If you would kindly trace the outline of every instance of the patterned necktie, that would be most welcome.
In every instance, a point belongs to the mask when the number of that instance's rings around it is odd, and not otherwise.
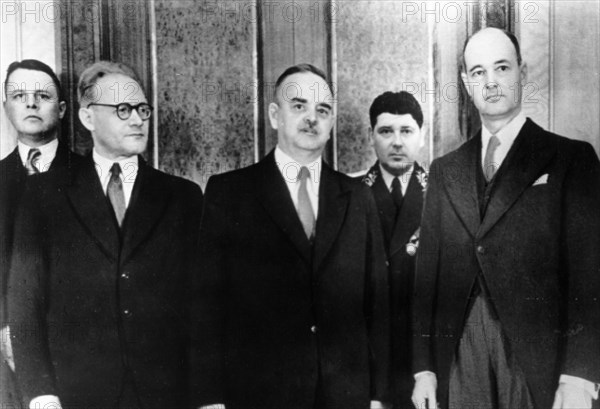
[[[112,206],[119,225],[120,227],[123,221],[126,209],[125,201],[122,182],[120,175],[121,173],[121,169],[118,163],[114,163],[110,170],[111,175],[107,187],[107,194]]]
[[[494,176],[500,165],[494,161],[494,154],[500,144],[500,141],[498,137],[492,134],[489,141],[484,159],[483,168],[484,175],[487,182],[489,182]]]
[[[307,167],[301,167],[298,177],[298,181],[300,182],[300,186],[298,192],[297,212],[306,234],[307,238],[311,239],[314,235],[315,223],[316,219],[309,199],[307,187],[307,179],[311,176]]]
[[[391,185],[392,189],[391,192],[392,198],[398,210],[402,207],[403,197],[401,185],[398,177],[394,177],[394,178]]]
[[[41,154],[40,150],[36,148],[33,148],[29,150],[28,155],[26,162],[25,167],[29,176],[30,175],[36,174],[41,172],[40,171],[38,167],[37,168],[38,164]]]

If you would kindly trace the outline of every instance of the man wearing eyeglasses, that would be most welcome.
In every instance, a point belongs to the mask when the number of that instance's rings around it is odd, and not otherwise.
[[[2,355],[0,366],[0,407],[15,408],[20,407],[18,390],[14,381],[14,363],[12,359],[12,350],[8,336],[10,318],[6,315],[6,296],[8,272],[12,250],[12,242],[15,216],[28,176],[58,169],[67,165],[72,154],[69,150],[65,139],[60,141],[60,122],[66,112],[66,105],[61,96],[61,87],[58,77],[49,66],[39,60],[29,59],[10,63],[4,84],[4,95],[3,106],[8,119],[16,131],[17,146],[7,157],[0,161],[0,348]]]
[[[17,328],[11,332],[18,378],[25,401],[30,407],[101,408],[181,408],[185,407],[187,378],[189,276],[199,231],[202,191],[195,184],[148,167],[140,155],[146,150],[152,109],[133,71],[123,64],[99,61],[81,74],[78,89],[80,120],[91,133],[94,145],[92,154],[74,163],[65,182],[55,178],[33,185],[24,198],[23,221],[17,230],[10,282],[9,309]],[[35,194],[40,200],[28,201]]]

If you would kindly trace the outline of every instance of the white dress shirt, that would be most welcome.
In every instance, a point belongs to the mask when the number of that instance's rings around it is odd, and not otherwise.
[[[138,156],[135,155],[120,161],[116,161],[108,159],[102,156],[94,149],[93,152],[93,158],[96,170],[100,179],[103,191],[106,195],[108,185],[111,175],[110,170],[114,163],[118,162],[121,168],[121,177],[126,207],[128,207],[130,201],[133,188],[137,175],[139,167]]]
[[[277,146],[274,153],[277,166],[288,188],[295,207],[297,208],[298,204],[298,192],[300,185],[298,178],[299,173],[302,166],[306,167],[310,171],[310,176],[307,181],[307,189],[310,202],[316,219],[318,214],[319,183],[320,183],[322,160],[321,155],[314,161],[306,165],[302,165],[287,155]]]
[[[491,136],[494,135],[499,139],[500,145],[495,149],[492,160],[496,170],[500,168],[515,140],[526,121],[526,118],[521,111],[520,113],[501,129],[494,134],[493,134],[484,126],[482,126],[482,140],[481,163],[483,169],[486,152]]]
[[[38,149],[41,155],[38,160],[35,164],[35,167],[42,173],[48,171],[52,162],[55,158],[58,145],[58,140],[56,138],[46,144],[36,148],[27,145],[20,141],[17,141],[17,145],[19,156],[24,167],[26,164],[29,152],[32,149]]]
[[[408,170],[401,175],[397,176],[400,182],[401,189],[403,196],[405,196],[411,176],[414,170],[414,162]],[[393,180],[396,176],[393,175],[386,170],[379,164],[380,173],[389,192],[391,192],[392,188],[392,184]]]

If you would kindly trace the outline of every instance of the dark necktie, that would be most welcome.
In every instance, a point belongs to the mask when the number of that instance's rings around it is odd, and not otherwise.
[[[394,177],[394,178],[391,185],[392,189],[391,192],[392,198],[398,210],[402,207],[403,197],[401,185],[398,177]]]
[[[112,206],[119,225],[120,227],[123,221],[126,209],[125,201],[122,182],[120,175],[121,173],[121,169],[118,163],[114,163],[110,170],[111,175],[107,187],[107,194]]]
[[[40,173],[40,171],[38,167],[37,167],[41,154],[40,150],[36,148],[33,148],[29,150],[28,155],[26,162],[25,167],[29,176],[35,174]]]
[[[496,135],[492,135],[489,140],[484,159],[483,168],[484,175],[488,183],[494,176],[499,167],[499,163],[494,163],[494,154],[496,150],[500,144],[500,141]]]
[[[306,234],[307,238],[311,239],[314,234],[315,222],[316,220],[310,201],[307,188],[307,179],[311,176],[307,167],[301,167],[298,177],[300,184],[298,192],[297,212]]]

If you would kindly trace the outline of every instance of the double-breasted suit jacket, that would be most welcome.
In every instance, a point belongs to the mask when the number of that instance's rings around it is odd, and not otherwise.
[[[600,228],[600,163],[590,144],[561,137],[544,130],[528,119],[518,135],[498,173],[484,216],[480,219],[476,174],[480,165],[481,138],[480,134],[455,151],[432,162],[421,227],[421,242],[418,254],[413,312],[415,336],[414,371],[431,370],[438,374],[438,398],[444,403],[447,398],[449,372],[456,347],[462,333],[468,301],[478,273],[482,274],[501,325],[508,339],[517,364],[522,370],[537,408],[551,407],[560,374],[573,375],[596,383],[600,378]]]
[[[11,256],[15,219],[20,200],[24,190],[27,179],[27,172],[21,161],[17,147],[7,157],[0,161],[0,329],[10,320],[6,315],[6,308],[8,277]],[[20,408],[19,395],[13,379],[13,375],[5,362],[0,362],[0,404],[9,405]],[[59,143],[55,157],[47,171],[51,172],[68,166],[73,154],[64,143]]]
[[[393,382],[392,386],[394,407],[401,408],[412,408],[411,396],[414,383],[411,367],[411,355],[412,333],[410,329],[410,298],[413,289],[416,257],[422,208],[427,179],[427,175],[424,169],[415,162],[399,213],[393,200],[389,189],[380,173],[380,166],[378,162],[361,179],[370,186],[376,202],[384,238],[390,274],[391,290]]]
[[[126,376],[142,408],[184,407],[186,399],[187,370],[189,339],[189,301],[192,296],[190,282],[192,257],[197,247],[202,196],[200,188],[191,182],[161,172],[146,165],[141,158],[130,202],[120,229],[111,206],[103,190],[91,156],[74,161],[66,176],[57,173],[34,176],[24,196],[26,205],[18,217],[9,291],[9,306],[17,376],[26,400],[42,395],[57,395],[65,407],[115,407]]]
[[[228,409],[245,408],[306,408],[319,407],[331,409],[368,408],[370,399],[387,399],[389,354],[389,292],[384,250],[375,204],[367,187],[323,164],[319,184],[319,206],[314,243],[307,239],[288,189],[271,153],[258,164],[211,178],[207,186],[201,236],[200,279],[195,335],[196,357],[194,368],[193,389],[196,393],[195,405],[224,402]]]

